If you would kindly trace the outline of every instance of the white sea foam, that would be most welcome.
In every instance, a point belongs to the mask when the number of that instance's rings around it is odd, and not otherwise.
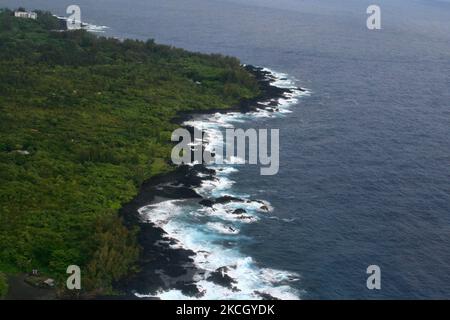
[[[206,222],[206,227],[214,232],[212,235],[197,225],[175,219],[181,215],[185,217],[194,213],[195,209],[184,206],[182,201],[167,201],[141,208],[140,212],[143,218],[162,228],[167,233],[166,237],[178,241],[171,247],[188,249],[198,253],[193,257],[195,265],[206,272],[202,275],[198,274],[196,284],[200,292],[203,292],[202,299],[258,299],[262,297],[257,293],[268,294],[279,299],[298,299],[298,292],[288,284],[298,280],[298,275],[284,271],[266,268],[260,268],[251,257],[245,256],[234,248],[228,248],[216,243],[214,233],[225,234],[229,236],[238,234],[237,228],[232,228],[237,231],[231,232],[230,226],[223,223]],[[223,273],[236,281],[231,285],[235,288],[229,288],[218,285],[209,280],[209,276],[222,267]],[[162,299],[190,299],[194,297],[185,296],[179,290],[169,290],[157,293],[156,296]],[[149,297],[154,295],[139,293],[137,297]]]
[[[207,225],[209,228],[220,233],[225,234],[237,234],[239,233],[239,229],[232,225],[229,225],[217,222],[211,222],[207,223]]]
[[[290,285],[300,279],[297,274],[285,271],[261,267],[252,258],[241,253],[238,240],[246,239],[241,230],[244,225],[257,222],[269,216],[274,209],[268,201],[250,200],[248,195],[236,193],[232,188],[235,182],[229,176],[238,171],[235,161],[242,162],[242,159],[232,159],[233,161],[219,165],[213,165],[209,167],[217,171],[214,180],[206,180],[195,190],[207,199],[230,196],[240,199],[214,204],[210,207],[204,207],[185,200],[172,200],[151,205],[138,210],[143,218],[166,231],[166,237],[174,248],[184,248],[195,252],[194,261],[195,265],[204,272],[198,274],[194,277],[196,286],[202,293],[201,297],[192,297],[184,295],[180,290],[170,290],[158,292],[155,296],[164,299],[174,300],[185,299],[261,299],[263,294],[282,299],[299,299],[300,293]],[[205,131],[204,147],[209,151],[222,147],[223,130],[250,119],[280,117],[289,112],[292,106],[299,102],[299,97],[310,94],[295,87],[295,81],[285,74],[266,69],[276,78],[273,85],[284,88],[290,88],[292,92],[279,99],[277,107],[272,107],[270,101],[259,103],[260,107],[255,111],[244,114],[235,112],[222,114],[218,113],[187,121],[183,124]],[[218,270],[233,279],[232,288],[221,286],[213,282],[209,276]],[[223,245],[230,240],[236,240],[237,245]],[[153,295],[139,292],[138,297],[148,297]],[[193,145],[197,146],[201,143],[197,141]]]
[[[213,180],[207,180],[203,181],[201,187],[195,189],[196,192],[205,197],[209,197],[210,196],[215,197],[219,197],[225,195],[235,182],[224,175],[215,177]]]
[[[247,224],[256,222],[260,220],[260,218],[254,214],[250,212],[245,213],[241,214],[235,214],[234,211],[244,207],[242,204],[241,206],[235,205],[234,208],[232,203],[228,204],[217,204],[210,208],[203,208],[199,210],[209,216],[210,216],[222,219],[222,220],[230,222],[237,222],[243,224]]]
[[[97,33],[104,33],[110,27],[106,26],[100,26],[93,24],[88,23],[80,21],[76,21],[77,23],[81,25],[81,29],[88,30],[86,31]],[[62,17],[54,15],[57,18],[61,20],[67,21],[69,19],[66,17]]]
[[[227,175],[233,173],[238,172],[238,169],[235,168],[230,166],[226,167],[215,166],[217,167],[215,167],[217,175]]]

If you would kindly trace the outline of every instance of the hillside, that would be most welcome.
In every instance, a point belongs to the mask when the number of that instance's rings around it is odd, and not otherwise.
[[[67,265],[76,264],[82,268],[84,289],[110,293],[112,283],[132,271],[139,252],[135,237],[136,231],[125,228],[117,214],[122,205],[134,197],[143,181],[174,169],[170,164],[170,134],[177,126],[170,121],[180,112],[228,107],[260,94],[256,79],[242,67],[237,59],[218,55],[205,55],[157,44],[150,40],[145,42],[98,37],[82,30],[66,32],[55,31],[60,22],[49,13],[39,12],[37,20],[15,18],[8,9],[0,12],[0,275],[37,270],[60,281],[65,278]]]

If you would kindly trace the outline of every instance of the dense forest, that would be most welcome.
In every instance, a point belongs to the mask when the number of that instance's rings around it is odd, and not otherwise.
[[[45,275],[57,279],[61,289],[65,282],[67,265],[77,264],[82,268],[83,289],[92,292],[111,293],[113,282],[134,271],[139,252],[136,242],[136,230],[126,229],[118,215],[119,208],[134,197],[143,181],[173,169],[170,163],[171,133],[177,126],[171,122],[178,112],[216,108],[227,108],[245,98],[252,98],[259,94],[258,84],[252,75],[245,70],[237,59],[218,55],[206,55],[157,44],[152,40],[140,41],[98,37],[83,30],[61,31],[59,20],[47,12],[38,12],[38,20],[16,18],[11,10],[3,9],[0,13],[0,295],[4,295],[7,289],[5,275],[26,272],[37,269]]]

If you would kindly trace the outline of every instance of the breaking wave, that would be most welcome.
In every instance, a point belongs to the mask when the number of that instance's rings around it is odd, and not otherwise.
[[[248,195],[237,193],[233,188],[233,176],[238,170],[234,162],[209,166],[217,172],[213,180],[205,180],[195,191],[206,199],[215,199],[228,196],[227,201],[213,203],[209,206],[203,206],[192,200],[168,200],[141,208],[139,212],[143,219],[163,229],[173,248],[189,249],[195,253],[193,257],[194,263],[201,271],[194,277],[194,281],[201,294],[195,297],[187,296],[177,289],[163,291],[153,294],[138,293],[137,297],[155,297],[172,300],[185,299],[261,299],[266,297],[281,299],[300,299],[300,292],[292,287],[292,282],[299,281],[299,275],[286,271],[262,267],[253,258],[240,253],[239,243],[248,239],[240,230],[245,224],[256,223],[264,219],[270,224],[273,208],[268,201],[250,199]],[[266,110],[270,102],[262,102],[257,110],[243,114],[237,112],[221,113],[205,116],[187,122],[184,124],[206,131],[206,149],[212,150],[223,142],[221,132],[226,128],[232,128],[237,123],[267,117],[281,117],[290,112],[290,108],[297,103],[302,96],[310,93],[295,87],[295,79],[290,79],[288,75],[265,69],[274,78],[272,85],[292,90],[277,101],[276,112]],[[221,281],[217,281],[218,274]]]

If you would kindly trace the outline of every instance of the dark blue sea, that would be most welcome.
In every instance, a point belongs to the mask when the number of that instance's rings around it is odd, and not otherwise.
[[[196,51],[220,53],[236,56],[244,63],[262,66],[286,75],[299,86],[307,88],[311,94],[300,97],[284,116],[242,121],[234,125],[244,128],[280,128],[280,173],[274,176],[260,176],[258,166],[240,166],[226,177],[235,183],[227,185],[227,192],[265,200],[274,208],[269,216],[241,226],[234,240],[233,251],[223,247],[223,264],[235,258],[244,274],[235,274],[243,288],[259,286],[283,298],[298,297],[302,299],[450,298],[450,2],[429,0],[380,0],[376,2],[381,8],[381,30],[368,31],[366,10],[373,0],[127,0],[77,0],[84,21],[108,28],[104,34],[121,38],[154,39],[158,42]],[[190,227],[182,226],[184,219],[173,219],[169,227],[174,232],[190,230],[181,237],[187,246],[218,248],[218,239],[214,239],[203,229],[194,230],[193,220],[220,230],[219,219],[205,222],[197,215],[186,222]],[[48,9],[62,16],[73,1],[30,0],[26,1],[0,0],[0,6]],[[368,291],[366,267],[377,264],[381,269],[381,290]],[[215,298],[233,298],[233,293],[217,291],[210,283],[201,284]],[[177,292],[166,292],[161,297],[177,298]]]

